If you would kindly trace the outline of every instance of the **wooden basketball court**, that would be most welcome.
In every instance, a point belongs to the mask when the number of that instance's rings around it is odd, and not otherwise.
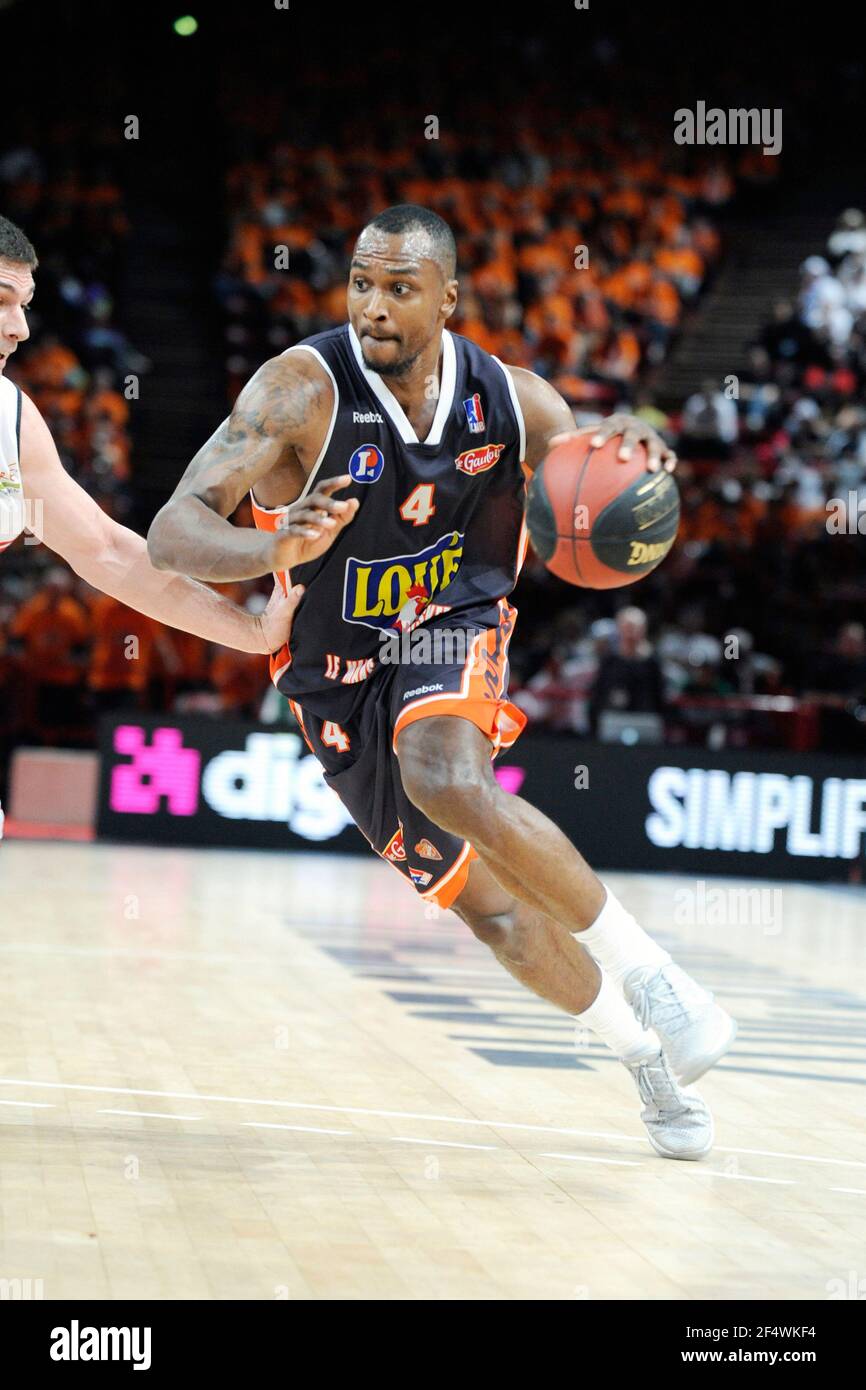
[[[29,1280],[44,1298],[243,1299],[674,1299],[839,1297],[862,1266],[866,1235],[866,1038],[866,898],[861,890],[782,885],[782,918],[771,926],[676,925],[675,894],[694,879],[609,875],[624,902],[741,1021],[736,1049],[699,1084],[716,1115],[717,1148],[699,1164],[655,1157],[640,1121],[638,1096],[625,1070],[556,1010],[520,989],[452,913],[433,920],[391,869],[370,859],[6,841],[0,849],[0,1281]]]

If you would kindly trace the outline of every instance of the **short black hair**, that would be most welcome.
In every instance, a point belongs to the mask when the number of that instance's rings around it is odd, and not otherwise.
[[[21,229],[4,216],[0,215],[0,258],[27,265],[33,269],[39,264],[34,247]]]
[[[440,267],[446,280],[455,277],[457,255],[455,238],[448,222],[431,210],[415,204],[399,204],[385,209],[366,224],[364,231],[373,228],[387,234],[399,234],[419,229],[428,235],[433,250],[433,257]]]

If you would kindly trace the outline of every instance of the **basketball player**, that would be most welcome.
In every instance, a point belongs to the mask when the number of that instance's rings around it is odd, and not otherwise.
[[[149,616],[209,640],[247,652],[269,654],[285,646],[301,592],[300,586],[286,591],[278,585],[263,614],[251,615],[221,595],[182,575],[163,575],[150,563],[144,538],[112,520],[65,471],[47,427],[34,402],[2,374],[10,357],[29,336],[27,313],[34,294],[33,272],[38,262],[31,243],[15,225],[0,216],[0,552],[27,529],[64,558],[74,570],[90,584]],[[282,570],[298,558],[297,544],[304,544],[304,558],[310,556],[309,541],[302,539],[303,527],[271,537],[275,570]],[[320,538],[319,545],[326,549],[339,526]],[[320,489],[319,501],[324,503],[331,488]],[[0,839],[3,831],[3,813],[0,809]],[[346,510],[348,521],[355,507]]]
[[[357,239],[348,284],[348,324],[312,337],[262,365],[241,393],[230,416],[198,453],[148,535],[153,563],[211,581],[259,576],[271,568],[273,536],[281,525],[308,520],[309,553],[291,571],[306,587],[289,642],[271,662],[272,679],[288,699],[329,786],[336,791],[375,850],[398,869],[426,900],[454,909],[518,981],[589,1026],[629,1067],[644,1103],[643,1118],[656,1151],[671,1158],[699,1158],[712,1146],[713,1126],[707,1106],[688,1086],[732,1044],[734,1021],[646,934],[548,817],[498,786],[490,760],[516,740],[526,718],[507,698],[507,650],[516,615],[508,600],[525,552],[524,481],[561,435],[576,432],[569,406],[545,380],[507,365],[445,328],[457,302],[454,237],[444,220],[420,206],[400,205],[374,217]],[[469,656],[401,664],[382,661],[383,639],[421,625],[430,633],[464,631],[470,642]],[[593,430],[599,441],[622,434],[621,459],[643,443],[651,471],[676,464],[664,441],[639,419],[615,415]],[[310,490],[326,479],[348,487],[358,512],[324,555],[312,549],[348,515],[346,499],[314,504]],[[259,534],[231,527],[225,520],[249,490]]]

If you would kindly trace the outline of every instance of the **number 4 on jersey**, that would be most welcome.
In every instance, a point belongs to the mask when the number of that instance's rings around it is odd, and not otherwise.
[[[407,497],[399,509],[400,514],[404,520],[410,520],[415,527],[426,524],[434,514],[436,510],[433,501],[435,484],[418,484]]]
[[[332,721],[325,721],[322,727],[321,740],[324,745],[336,748],[341,754],[350,750],[350,739],[339,723]]]

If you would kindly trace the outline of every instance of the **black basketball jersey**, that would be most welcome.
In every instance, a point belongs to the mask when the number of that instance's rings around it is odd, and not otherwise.
[[[427,438],[421,442],[383,378],[365,367],[358,338],[349,324],[308,338],[291,350],[312,350],[332,379],[335,399],[329,432],[301,496],[325,480],[349,472],[353,484],[336,496],[359,498],[357,515],[323,556],[293,568],[285,583],[303,583],[305,595],[294,622],[289,648],[271,660],[272,679],[283,693],[323,719],[350,719],[368,678],[377,669],[386,634],[398,635],[434,618],[445,624],[497,627],[500,600],[511,592],[526,550],[523,418],[511,377],[501,362],[464,337],[444,331],[437,409]],[[255,524],[275,530],[286,508],[262,509],[252,496]]]

